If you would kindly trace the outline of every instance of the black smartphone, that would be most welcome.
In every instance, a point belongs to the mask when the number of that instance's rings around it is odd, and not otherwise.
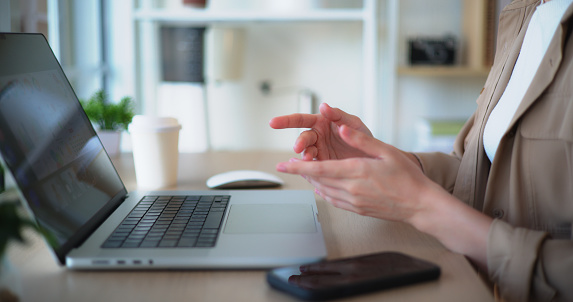
[[[267,281],[272,287],[304,300],[322,300],[346,297],[352,295],[397,287],[437,279],[440,274],[440,268],[434,264],[399,252],[383,252],[368,255],[313,263],[289,267],[276,268],[267,273]]]

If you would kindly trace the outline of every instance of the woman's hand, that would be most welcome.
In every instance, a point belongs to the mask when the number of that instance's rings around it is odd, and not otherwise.
[[[324,103],[320,107],[320,114],[294,114],[272,118],[269,123],[271,127],[275,129],[296,128],[311,128],[302,132],[296,141],[293,148],[296,153],[302,153],[303,160],[324,160],[343,159],[357,157],[368,157],[369,155],[358,149],[349,145],[339,137],[339,128],[344,125],[372,137],[371,132],[358,117],[349,114],[339,109],[331,107]]]
[[[320,161],[303,161],[295,159],[287,162],[277,164],[277,171],[303,175],[316,189],[318,194],[334,206],[363,215],[394,221],[402,221],[412,225],[419,230],[435,237],[451,250],[466,255],[482,268],[487,269],[486,260],[487,238],[492,219],[461,202],[440,186],[425,176],[415,156],[379,141],[367,134],[342,124],[339,130],[339,136],[348,146],[366,154],[368,157]]]
[[[411,154],[401,151],[374,138],[362,132],[353,129],[343,124],[339,129],[340,138],[350,147],[365,153],[367,157],[338,160],[318,161],[308,162],[297,160],[293,160],[288,163],[280,163],[276,166],[278,171],[302,175],[316,188],[318,193],[327,201],[335,206],[363,215],[392,220],[408,221],[425,207],[424,200],[428,197],[444,194],[450,195],[423,174],[416,158]]]

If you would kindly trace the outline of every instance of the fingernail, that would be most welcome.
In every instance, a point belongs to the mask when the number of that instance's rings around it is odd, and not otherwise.
[[[287,170],[286,164],[284,163],[278,163],[276,167],[277,171],[282,172],[286,172]]]

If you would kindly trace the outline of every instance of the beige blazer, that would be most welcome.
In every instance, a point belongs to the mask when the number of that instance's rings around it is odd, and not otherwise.
[[[456,140],[453,153],[449,155],[437,153],[418,154],[426,175],[454,194],[459,199],[495,219],[489,233],[487,252],[488,278],[495,284],[499,295],[507,301],[573,301],[573,239],[571,229],[573,218],[573,40],[571,32],[573,28],[573,4],[569,7],[528,90],[500,144],[492,164],[488,160],[483,147],[483,131],[488,117],[504,91],[518,56],[528,23],[540,0],[515,0],[501,12],[495,60],[482,92],[477,100],[478,108],[466,124]]]

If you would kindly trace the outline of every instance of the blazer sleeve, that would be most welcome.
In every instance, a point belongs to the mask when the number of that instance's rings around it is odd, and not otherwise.
[[[497,218],[490,227],[487,250],[487,261],[490,280],[496,283],[501,297],[506,301],[573,301],[573,287],[571,281],[573,274],[573,240],[552,239],[548,233],[513,226]]]
[[[452,194],[455,183],[460,162],[458,158],[451,154],[447,154],[439,152],[434,152],[430,153],[414,153],[421,165],[425,175],[433,181],[440,185],[449,192]]]

